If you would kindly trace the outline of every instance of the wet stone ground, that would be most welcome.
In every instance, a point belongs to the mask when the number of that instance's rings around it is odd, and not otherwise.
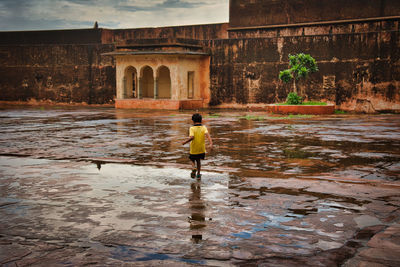
[[[187,135],[191,120],[191,112],[140,111],[99,108],[1,108],[0,116],[0,266],[197,266],[400,266],[400,115],[345,115],[293,117],[280,117],[262,113],[231,111],[203,111],[204,121],[216,145],[204,162],[203,178],[199,181],[191,179],[187,157],[188,147],[180,145]]]

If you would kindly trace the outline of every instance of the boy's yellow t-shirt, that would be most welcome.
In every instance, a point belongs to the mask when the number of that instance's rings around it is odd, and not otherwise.
[[[202,125],[198,125],[200,126],[194,126],[190,127],[189,134],[189,136],[193,136],[194,138],[190,143],[190,154],[199,154],[206,153],[205,144],[205,134],[209,132],[208,131],[206,127]]]

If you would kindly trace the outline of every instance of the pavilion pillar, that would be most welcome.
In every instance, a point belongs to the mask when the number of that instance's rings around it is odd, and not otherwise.
[[[154,99],[157,99],[158,97],[158,78],[155,78],[154,81]]]
[[[137,98],[140,98],[138,99],[142,98],[143,81],[143,78],[141,77],[139,77],[139,82],[138,91]]]
[[[123,82],[122,95],[121,93],[122,99],[125,99],[126,97],[127,85],[126,80],[127,82],[126,77],[123,78]]]

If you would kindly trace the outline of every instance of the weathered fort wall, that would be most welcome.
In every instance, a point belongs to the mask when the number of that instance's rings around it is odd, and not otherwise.
[[[291,88],[291,84],[283,84],[278,78],[279,71],[287,68],[288,55],[302,52],[310,54],[317,60],[319,72],[312,74],[308,80],[298,85],[301,94],[308,100],[324,100],[335,104],[341,109],[367,112],[400,110],[400,42],[399,37],[400,1],[390,0],[340,0],[336,1],[324,0],[230,0],[229,40],[210,40],[207,45],[212,47],[211,70],[211,90],[212,94],[211,105],[233,106],[237,103],[243,105],[254,103],[271,103],[284,100]]]
[[[26,101],[30,99],[47,100],[58,102],[83,102],[91,104],[99,104],[112,103],[116,94],[115,65],[114,59],[109,56],[102,56],[102,53],[114,51],[117,44],[133,39],[164,38],[177,38],[200,39],[227,38],[228,23],[217,24],[171,27],[113,30],[99,29],[39,31],[15,32],[0,32],[0,100],[11,101]]]
[[[399,16],[400,12],[400,1],[396,0],[297,0],[230,0],[229,18],[230,28],[253,27],[279,25],[287,25],[322,22],[330,24],[335,21],[376,18],[380,17]]]
[[[400,110],[400,58],[399,19],[395,20],[384,20],[350,23],[342,23],[327,25],[318,25],[230,30],[231,39],[223,40],[211,40],[206,43],[212,48],[211,69],[211,87],[212,97],[211,104],[216,105],[231,103],[245,104],[250,103],[272,103],[284,100],[291,89],[291,84],[284,84],[278,78],[279,71],[288,68],[288,55],[302,52],[310,54],[318,61],[319,72],[312,74],[308,80],[299,84],[301,95],[310,100],[324,100],[336,104],[337,108],[369,112],[378,111]]]
[[[115,68],[112,58],[102,57],[101,53],[114,50],[113,45],[105,45],[101,44],[102,33],[100,29],[83,30],[43,31],[21,32],[0,32],[0,100],[15,101],[25,101],[30,99],[45,100],[50,100],[58,102],[85,102],[91,104],[97,103],[102,104],[112,101],[115,94]]]
[[[145,39],[168,38],[179,38],[188,39],[203,40],[220,39],[224,39],[228,38],[228,31],[229,23],[221,23],[219,24],[195,25],[183,26],[169,27],[147,28],[129,29],[103,30],[102,39],[102,43],[118,43],[126,41],[124,40]]]
[[[283,84],[278,78],[279,71],[287,68],[288,55],[302,52],[311,54],[317,61],[320,71],[311,75],[308,80],[299,84],[300,93],[310,100],[324,100],[336,104],[337,108],[367,112],[382,111],[400,111],[400,38],[400,1],[386,0],[345,1],[305,0],[278,1],[274,0],[231,0],[230,5],[230,23],[153,28],[110,30],[103,29],[21,32],[0,32],[0,100],[48,99],[61,102],[111,103],[115,95],[115,63],[113,57],[100,55],[115,50],[116,45],[132,40],[162,38],[199,39],[211,56],[210,75],[211,106],[244,107],[250,104],[271,103],[284,100],[291,88],[291,84]]]

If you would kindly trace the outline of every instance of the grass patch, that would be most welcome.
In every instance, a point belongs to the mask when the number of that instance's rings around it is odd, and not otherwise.
[[[282,117],[269,117],[272,119],[290,119],[305,118],[310,118],[314,117],[314,115],[300,114],[295,115],[291,114],[290,115]]]
[[[325,102],[311,101],[307,101],[309,102],[305,102],[301,105],[320,105],[325,106],[328,104]]]
[[[218,114],[208,114],[210,115],[206,115],[205,118],[218,118],[222,115]]]
[[[337,114],[346,114],[346,112],[342,110],[335,110],[334,113]]]
[[[297,105],[319,105],[326,106],[327,104],[326,102],[310,101],[306,102],[304,102],[300,104]],[[287,103],[287,102],[283,103],[278,103],[275,105],[292,105]]]
[[[265,117],[261,116],[247,115],[245,116],[239,117],[239,119],[253,120],[260,121],[265,120]]]

